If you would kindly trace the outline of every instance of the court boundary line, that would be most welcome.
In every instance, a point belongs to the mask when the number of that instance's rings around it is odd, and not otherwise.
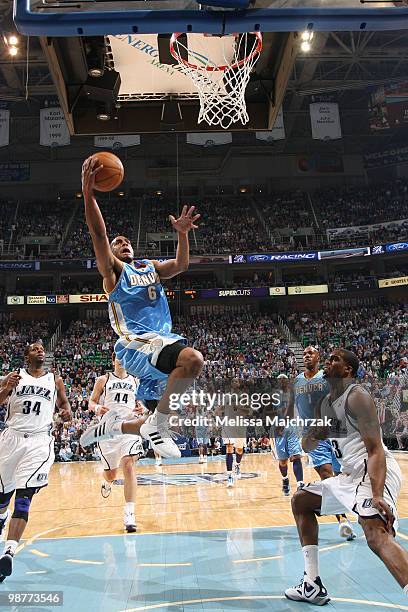
[[[139,612],[149,610],[172,607],[217,602],[259,600],[277,600],[288,601],[287,597],[280,595],[249,595],[247,596],[243,595],[241,596],[237,596],[213,598],[198,599],[173,602],[164,602],[160,604],[145,605],[145,606],[133,608],[125,608],[119,612]],[[367,606],[372,606],[399,610],[408,611],[408,605],[387,603],[368,600],[360,600],[348,598],[335,597],[331,597],[330,601],[342,603],[348,603]]]

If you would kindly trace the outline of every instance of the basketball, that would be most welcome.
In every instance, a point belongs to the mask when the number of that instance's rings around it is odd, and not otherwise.
[[[95,181],[95,189],[102,192],[108,192],[117,188],[123,180],[124,176],[124,169],[121,161],[115,154],[108,152],[98,152],[92,156],[92,159],[96,159],[103,168],[96,174]]]

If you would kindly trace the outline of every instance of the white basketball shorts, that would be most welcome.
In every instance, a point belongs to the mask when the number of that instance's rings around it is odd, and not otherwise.
[[[48,485],[48,477],[50,469],[54,461],[54,437],[47,434],[25,434],[7,427],[0,435],[0,492],[7,493],[16,489],[35,488],[40,488]]]
[[[377,509],[372,506],[372,500],[373,496],[370,478],[367,471],[367,461],[365,460],[360,467],[351,474],[340,474],[322,481],[313,482],[305,486],[304,490],[313,493],[322,497],[320,515],[331,515],[352,512],[362,518],[370,518],[378,515],[382,519]],[[397,501],[401,486],[402,477],[399,465],[393,457],[386,457],[387,468],[384,492],[384,498],[391,508],[395,518],[394,528],[397,532],[398,526]]]
[[[104,440],[99,443],[98,446],[101,453],[101,458],[104,470],[111,470],[119,467],[122,458],[128,456],[136,456],[141,457],[145,455],[141,436],[126,434],[110,440]]]

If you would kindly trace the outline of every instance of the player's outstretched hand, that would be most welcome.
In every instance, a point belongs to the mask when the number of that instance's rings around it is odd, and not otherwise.
[[[182,210],[180,217],[177,219],[172,215],[169,216],[169,219],[172,225],[174,230],[179,233],[186,234],[192,229],[196,229],[199,227],[194,223],[200,218],[200,214],[194,214],[195,206],[191,206],[189,209],[186,204]]]
[[[103,167],[102,165],[98,165],[97,159],[90,157],[84,161],[82,168],[82,173],[81,177],[82,181],[82,191],[85,197],[93,194],[95,186],[95,176]]]
[[[3,379],[2,384],[3,388],[5,387],[6,389],[10,391],[14,389],[18,384],[21,378],[21,376],[17,373],[19,372],[11,372]]]
[[[395,518],[390,507],[383,497],[373,497],[372,502],[372,506],[378,510],[386,523],[387,530],[392,533],[392,529]]]

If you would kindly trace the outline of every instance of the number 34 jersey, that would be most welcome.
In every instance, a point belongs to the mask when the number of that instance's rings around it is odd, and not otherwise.
[[[55,377],[54,373],[47,373],[40,377],[32,377],[26,369],[20,369],[19,374],[21,378],[18,384],[9,396],[6,415],[6,423],[8,427],[14,430],[29,434],[38,433],[49,433],[52,426],[57,392],[56,388]]]

